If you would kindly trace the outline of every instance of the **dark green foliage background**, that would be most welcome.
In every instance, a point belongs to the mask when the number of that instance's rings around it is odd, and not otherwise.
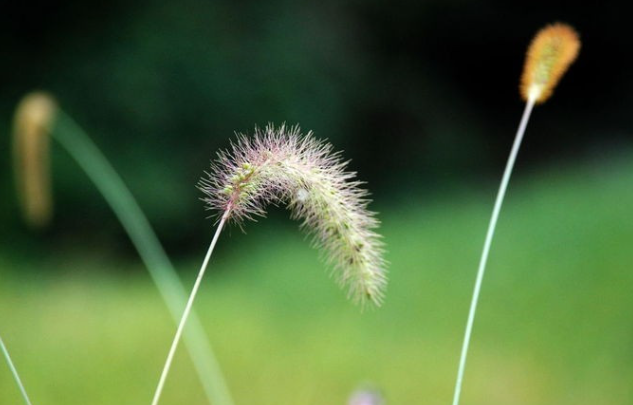
[[[20,222],[11,184],[8,134],[13,107],[25,92],[35,89],[49,89],[103,149],[135,193],[162,237],[177,252],[186,252],[193,239],[209,232],[194,184],[218,149],[226,147],[234,131],[250,132],[255,125],[297,123],[334,143],[368,182],[380,209],[418,189],[431,194],[500,173],[522,106],[516,89],[526,47],[533,33],[546,23],[562,19],[578,27],[584,43],[580,58],[545,109],[538,108],[521,159],[522,166],[581,158],[608,158],[611,150],[630,145],[632,77],[620,59],[632,43],[626,32],[625,13],[618,2],[603,2],[599,7],[561,2],[443,1],[405,2],[351,1],[146,1],[132,2],[115,1],[96,4],[77,1],[12,3],[0,14],[3,90],[0,96],[0,151],[0,223],[0,237],[13,244],[20,235],[31,244]],[[54,158],[57,217],[50,232],[62,241],[80,236],[96,243],[116,244],[122,234],[116,223],[104,224],[108,210],[73,163],[56,148]]]

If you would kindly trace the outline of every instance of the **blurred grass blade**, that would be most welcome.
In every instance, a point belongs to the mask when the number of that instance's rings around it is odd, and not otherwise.
[[[0,335],[0,350],[2,351],[10,369],[15,381],[18,386],[22,396],[24,400],[27,405],[31,405],[31,403],[24,386],[20,378],[16,368],[3,341]]]
[[[63,111],[59,111],[59,115],[52,134],[84,170],[105,198],[127,232],[164,299],[174,319],[178,320],[185,306],[186,292],[174,268],[160,244],[148,221],[129,190],[100,151],[79,126]],[[209,401],[215,405],[232,405],[233,401],[217,361],[198,317],[193,312],[190,323],[185,333],[184,339]]]
[[[129,190],[101,152],[85,133],[70,117],[60,110],[52,134],[84,170],[109,204],[131,239],[165,301],[176,323],[185,307],[187,294],[175,270],[143,213]],[[184,334],[184,340],[199,376],[206,395],[213,405],[232,405],[233,401],[217,361],[198,317],[192,312],[190,322]]]

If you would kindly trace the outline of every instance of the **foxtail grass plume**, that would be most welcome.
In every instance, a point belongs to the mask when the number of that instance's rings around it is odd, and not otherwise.
[[[459,405],[461,391],[471,336],[481,288],[495,231],[507,189],[520,148],[534,105],[543,102],[551,95],[554,88],[571,63],[575,60],[579,51],[580,45],[577,33],[568,25],[557,23],[548,26],[539,31],[529,47],[523,75],[521,79],[521,93],[526,103],[524,109],[505,168],[494,205],[483,246],[467,320],[458,368],[452,405]]]
[[[26,95],[19,104],[15,114],[13,131],[14,141],[13,149],[16,178],[16,185],[26,222],[32,227],[42,227],[49,222],[52,212],[52,203],[50,179],[50,159],[49,154],[50,132],[56,114],[57,106],[52,97],[45,93],[37,92]]]
[[[529,46],[521,82],[521,95],[526,102],[533,97],[536,103],[541,103],[547,100],[560,79],[577,57],[580,47],[580,42],[578,34],[571,26],[560,23],[556,23],[547,26],[538,32]]]
[[[202,179],[198,186],[205,194],[209,209],[220,210],[220,218],[186,305],[171,345],[151,405],[158,404],[182,334],[199,288],[220,235],[227,220],[241,223],[245,220],[265,215],[266,204],[286,203],[291,210],[292,216],[303,221],[303,228],[313,235],[314,244],[327,252],[326,257],[334,266],[338,282],[349,287],[349,297],[363,304],[368,301],[378,305],[381,301],[386,280],[380,237],[374,230],[378,225],[375,215],[367,210],[367,192],[360,188],[354,173],[344,171],[347,163],[342,161],[338,153],[332,153],[332,145],[314,139],[310,132],[303,137],[298,126],[287,129],[283,124],[279,129],[269,124],[263,131],[256,128],[253,138],[240,135],[229,152],[220,152],[207,177]]]
[[[298,126],[288,128],[283,125],[279,128],[269,125],[263,130],[256,128],[253,138],[240,135],[229,151],[219,153],[219,157],[205,178],[200,181],[199,187],[206,195],[205,199],[209,209],[218,210],[228,219],[238,223],[264,215],[268,204],[287,204],[293,218],[301,220],[303,229],[313,236],[313,244],[324,251],[326,260],[334,269],[333,273],[340,284],[348,288],[348,296],[354,301],[363,304],[368,301],[377,305],[381,303],[386,282],[385,264],[380,236],[374,231],[379,225],[374,213],[367,210],[368,194],[355,179],[355,173],[346,171],[347,162],[342,161],[339,153],[333,153],[333,145],[315,139],[310,131],[306,136],[302,135]]]

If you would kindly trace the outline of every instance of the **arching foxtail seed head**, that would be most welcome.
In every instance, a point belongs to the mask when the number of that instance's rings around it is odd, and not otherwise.
[[[539,31],[531,42],[527,52],[527,56],[521,81],[521,95],[526,102],[532,97],[536,103],[542,103],[550,97],[559,80],[576,58],[580,48],[579,36],[571,26],[561,23],[556,23],[547,26]]]
[[[45,93],[35,92],[27,95],[22,99],[17,108],[14,117],[13,140],[14,164],[16,179],[16,185],[26,221],[30,225],[34,227],[41,227],[47,224],[50,219],[52,211],[52,200],[50,188],[50,179],[49,134],[55,117],[57,106],[52,97]]]
[[[287,205],[293,217],[302,221],[302,228],[313,236],[313,244],[323,251],[327,262],[333,266],[336,280],[348,288],[348,294],[354,301],[362,303],[369,302],[379,305],[382,299],[386,282],[386,273],[381,238],[375,231],[379,224],[374,213],[368,210],[367,192],[361,188],[353,173],[346,171],[346,164],[337,153],[333,153],[331,144],[314,139],[311,133],[302,136],[299,127],[269,126],[262,130],[256,128],[254,136],[250,138],[240,134],[231,151],[220,152],[207,177],[200,181],[199,187],[206,195],[205,200],[209,209],[217,210],[231,220],[240,224],[243,220],[265,215],[266,206],[271,203],[283,203]]]

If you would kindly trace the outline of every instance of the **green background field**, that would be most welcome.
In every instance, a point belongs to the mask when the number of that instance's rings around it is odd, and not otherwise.
[[[380,217],[391,264],[387,297],[383,308],[362,312],[350,303],[330,278],[317,256],[291,221],[267,220],[247,224],[245,236],[234,226],[223,235],[196,304],[238,404],[344,404],[351,391],[364,383],[381,389],[390,404],[446,404],[450,402],[461,341],[479,254],[496,186],[492,181],[479,189],[461,187],[430,197],[415,194],[392,201],[381,195]],[[567,166],[544,167],[512,183],[490,259],[463,390],[463,404],[485,405],[609,405],[633,403],[633,248],[633,166],[630,152],[618,157]],[[0,257],[0,314],[4,337],[35,404],[148,404],[175,328],[150,280],[137,260],[113,258],[94,248],[87,252],[77,246],[36,258],[8,252]],[[202,404],[206,402],[186,352],[180,349],[166,387],[163,404]],[[0,404],[11,405],[21,401],[6,366],[0,363]],[[194,248],[200,255],[178,262],[187,286],[191,285],[208,240],[199,240]],[[286,215],[280,209],[273,216]]]

